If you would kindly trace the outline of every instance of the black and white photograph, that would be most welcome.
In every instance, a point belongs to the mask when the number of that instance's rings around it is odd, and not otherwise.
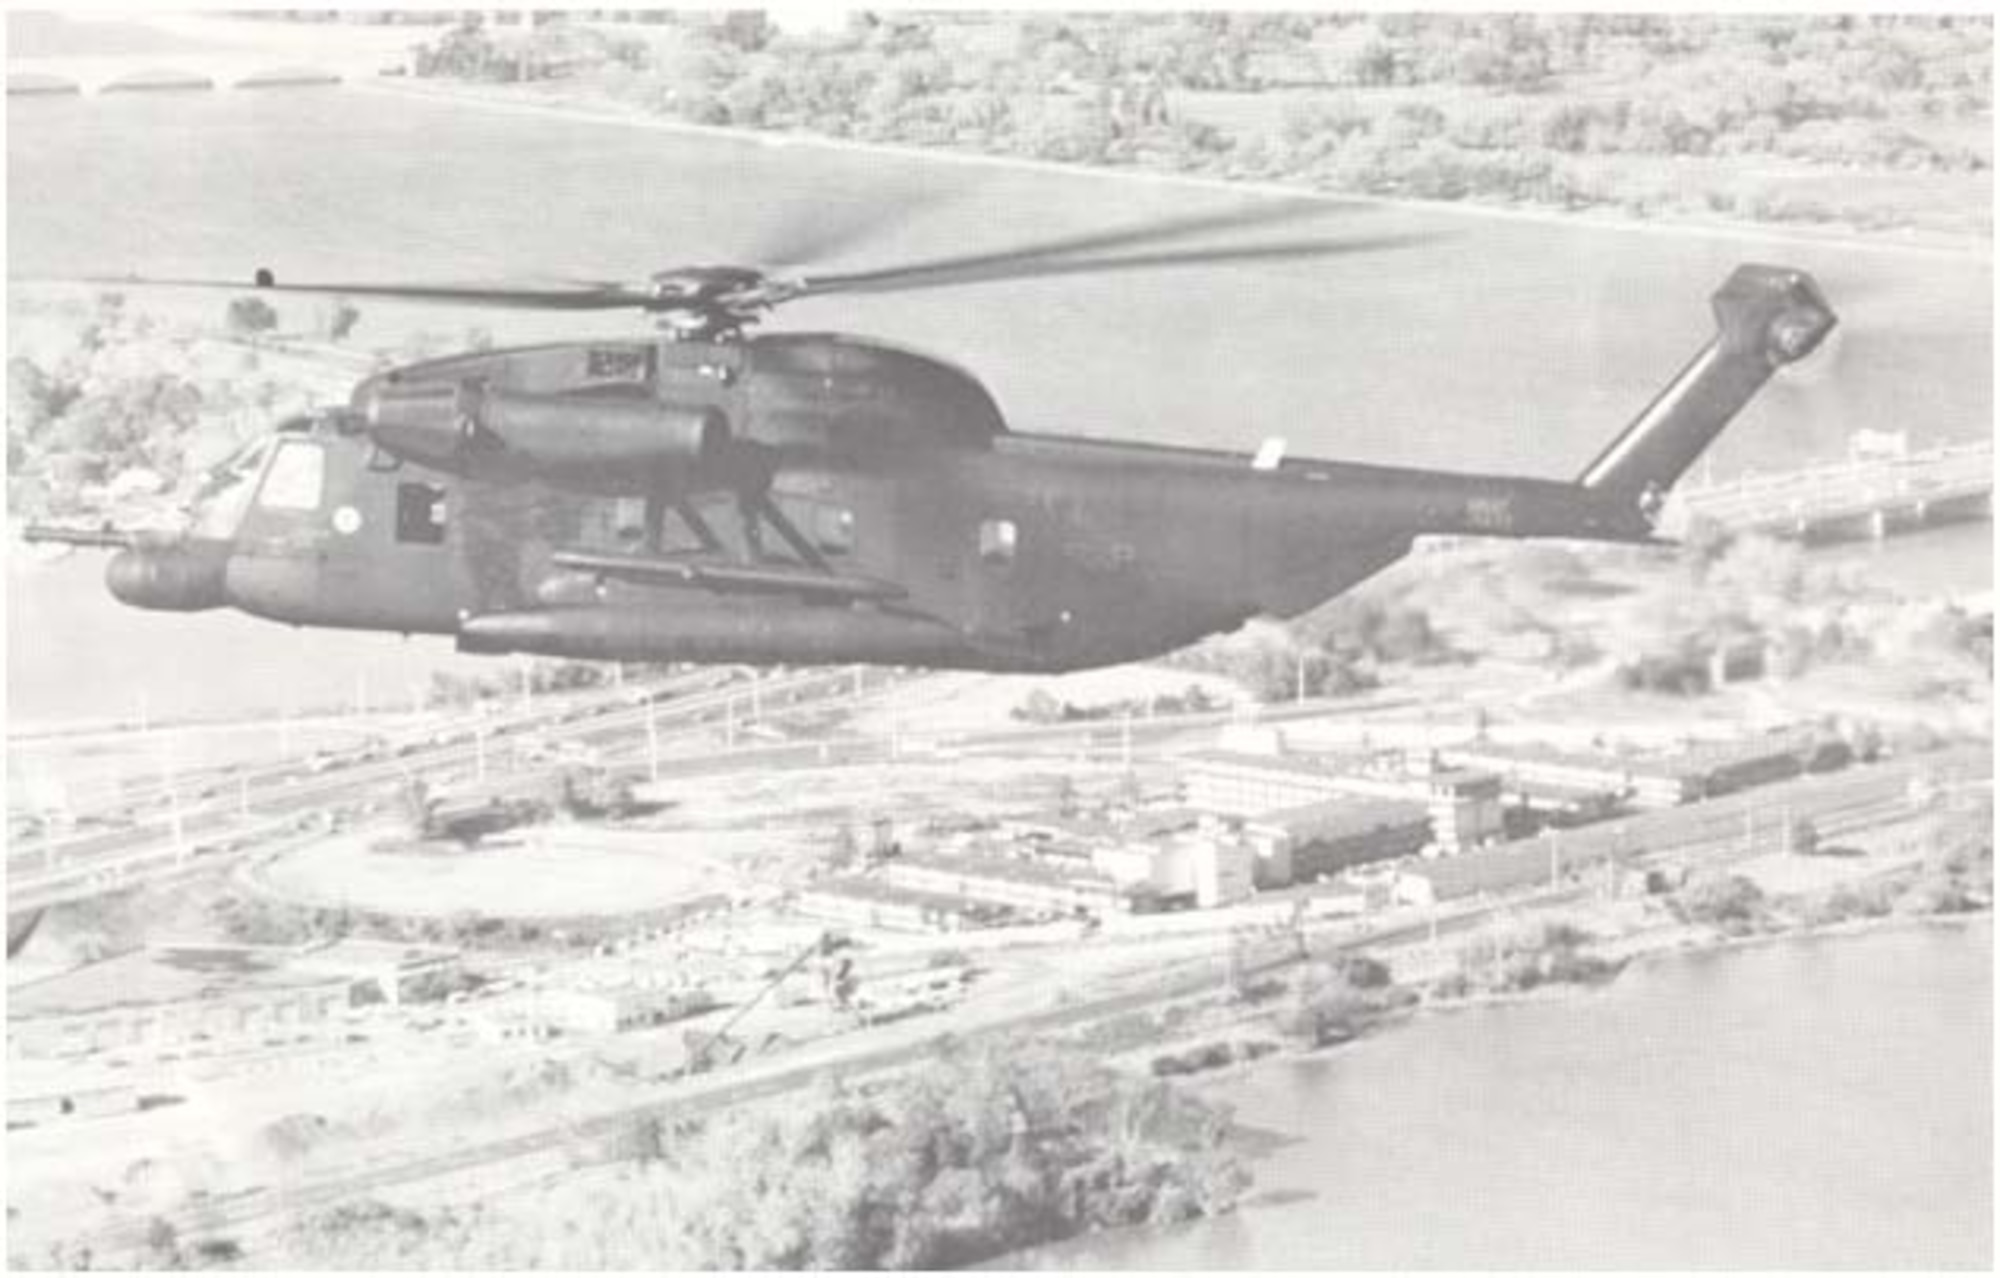
[[[1993,18],[1980,8],[1782,12],[1092,8],[167,8],[6,10],[6,1263],[11,1270],[1991,1271],[1993,1258]]]

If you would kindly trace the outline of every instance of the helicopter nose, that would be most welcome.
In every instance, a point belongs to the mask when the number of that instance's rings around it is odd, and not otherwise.
[[[227,557],[225,547],[196,548],[183,545],[137,546],[119,551],[106,565],[106,585],[113,596],[127,605],[151,610],[196,611],[225,606],[227,599],[224,585]]]

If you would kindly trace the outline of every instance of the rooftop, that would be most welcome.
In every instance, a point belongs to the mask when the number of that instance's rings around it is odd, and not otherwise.
[[[822,881],[805,890],[800,896],[835,896],[871,902],[961,914],[984,912],[977,903],[969,904],[959,896],[897,886],[877,879],[863,876],[847,876]]]
[[[1246,828],[1275,827],[1287,833],[1306,832],[1319,837],[1343,837],[1382,829],[1427,823],[1431,817],[1425,804],[1408,800],[1364,798],[1337,798],[1292,807],[1264,814],[1245,822]]]
[[[1093,890],[1116,890],[1116,883],[1106,876],[1088,872],[1079,872],[1038,862],[1004,857],[972,855],[942,856],[922,854],[907,854],[883,868],[892,871],[898,863],[913,868],[932,870],[968,878],[983,878]]]
[[[255,990],[302,989],[343,983],[338,976],[300,970],[293,964],[297,952],[287,947],[179,945],[137,949],[61,973],[21,984],[7,991],[9,1020],[216,998]]]
[[[1205,750],[1184,755],[1181,761],[1188,766],[1243,768],[1282,772],[1329,781],[1337,779],[1338,774],[1323,762],[1313,757],[1254,753],[1224,750]]]

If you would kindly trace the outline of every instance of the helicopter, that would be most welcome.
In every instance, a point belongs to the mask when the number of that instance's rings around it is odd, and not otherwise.
[[[1401,559],[1422,535],[1654,542],[1666,491],[1778,368],[1810,355],[1838,322],[1817,284],[1800,269],[1744,263],[1712,295],[1716,335],[1571,482],[1291,457],[1277,438],[1248,453],[1016,431],[972,371],[929,353],[841,332],[754,331],[768,314],[799,298],[962,286],[986,280],[1366,251],[1378,243],[1296,243],[1162,250],[1158,244],[1246,220],[1208,215],[864,271],[787,273],[736,265],[674,267],[638,281],[478,286],[283,281],[259,268],[252,289],[565,312],[638,311],[659,321],[651,335],[471,351],[396,367],[362,379],[346,402],[284,421],[206,475],[176,532],[33,526],[28,539],[112,548],[107,587],[125,605],[173,612],[228,608],[288,625],[449,636],[461,652],[598,660],[754,664],[864,664],[1050,674],[1153,658],[1259,617],[1294,618]],[[243,289],[243,281],[125,278],[95,283]]]

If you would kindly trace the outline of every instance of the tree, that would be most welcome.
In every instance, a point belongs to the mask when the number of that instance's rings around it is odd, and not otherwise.
[[[229,304],[226,315],[227,328],[233,333],[253,340],[275,329],[280,318],[274,308],[260,297],[243,296],[233,299]]]
[[[329,340],[337,343],[346,339],[360,319],[361,311],[346,297],[336,297],[330,305],[326,317],[326,329]]]

